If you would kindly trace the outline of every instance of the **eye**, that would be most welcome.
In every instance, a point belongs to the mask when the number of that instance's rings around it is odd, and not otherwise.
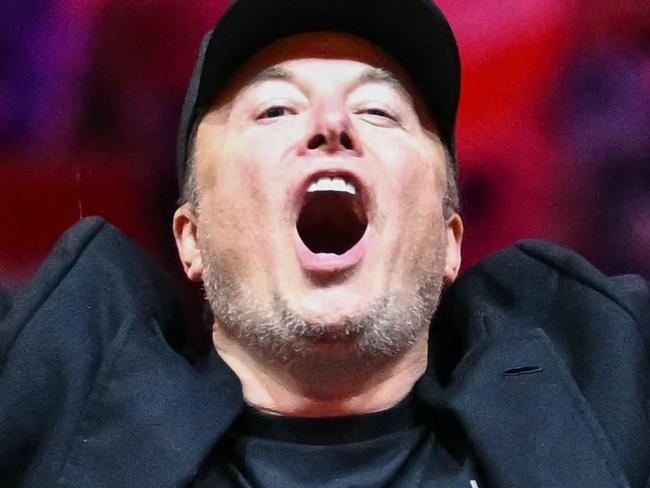
[[[377,107],[369,107],[367,108],[359,109],[356,113],[360,115],[368,115],[377,122],[378,118],[380,122],[387,123],[391,123],[389,125],[400,124],[400,120],[395,114],[390,111],[383,108]]]
[[[372,115],[384,117],[397,121],[396,117],[392,115],[392,114],[385,110],[380,108],[368,108],[361,112],[371,115]]]
[[[279,105],[275,105],[267,108],[257,117],[258,120],[265,119],[272,119],[294,114],[295,112],[288,107]]]

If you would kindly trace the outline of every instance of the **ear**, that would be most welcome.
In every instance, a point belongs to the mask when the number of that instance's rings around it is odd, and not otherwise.
[[[202,280],[203,265],[201,253],[198,244],[198,236],[197,217],[190,204],[186,203],[176,210],[173,217],[173,232],[179,255],[185,273],[189,280],[197,282]]]
[[[445,229],[447,240],[446,246],[445,269],[443,279],[445,285],[450,285],[456,280],[461,266],[461,247],[464,228],[462,220],[459,214],[455,212],[447,219]]]

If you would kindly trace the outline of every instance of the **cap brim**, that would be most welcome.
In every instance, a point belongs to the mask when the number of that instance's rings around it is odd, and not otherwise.
[[[189,140],[197,122],[211,105],[216,94],[242,64],[263,47],[278,39],[301,32],[331,31],[346,32],[360,36],[380,47],[396,60],[419,88],[436,123],[442,140],[454,155],[454,129],[460,89],[460,64],[457,45],[452,30],[440,10],[428,0],[239,0],[234,2],[211,32],[204,38],[190,86],[184,103],[178,137],[178,155],[179,185],[183,185]]]

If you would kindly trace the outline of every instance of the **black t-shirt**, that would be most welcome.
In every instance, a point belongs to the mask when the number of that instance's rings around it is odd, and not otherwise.
[[[441,446],[421,415],[419,403],[410,395],[406,400],[386,411],[365,415],[329,418],[297,418],[264,414],[249,408],[244,412],[226,438],[215,451],[194,483],[194,488],[307,488],[311,487],[332,488],[346,487],[365,488],[396,487],[477,488],[472,466],[467,462],[460,464]]]

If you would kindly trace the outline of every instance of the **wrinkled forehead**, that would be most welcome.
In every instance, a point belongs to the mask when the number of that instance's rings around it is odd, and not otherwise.
[[[435,131],[435,126],[426,110],[423,98],[416,86],[402,67],[392,58],[380,48],[367,40],[351,34],[336,32],[308,32],[289,36],[276,41],[256,53],[238,69],[225,86],[217,95],[212,108],[218,108],[234,100],[238,93],[243,90],[264,71],[280,65],[290,66],[292,61],[319,59],[353,61],[364,64],[369,67],[380,68],[391,75],[407,93],[413,103],[422,123],[427,129]]]

